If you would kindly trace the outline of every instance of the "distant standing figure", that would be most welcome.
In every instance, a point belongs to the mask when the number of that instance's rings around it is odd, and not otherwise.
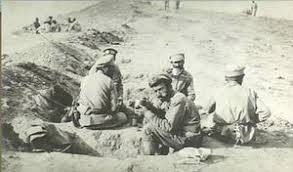
[[[176,10],[178,10],[180,6],[180,0],[176,0]]]
[[[38,17],[35,19],[35,22],[33,24],[36,30],[36,34],[40,34],[39,31],[40,23]]]
[[[252,1],[251,8],[251,15],[256,16],[257,9],[258,7],[256,2],[254,1]]]
[[[169,0],[165,0],[165,11],[166,11],[168,7],[169,10]]]

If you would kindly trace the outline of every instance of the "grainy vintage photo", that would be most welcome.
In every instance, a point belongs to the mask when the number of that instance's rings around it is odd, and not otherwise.
[[[1,171],[6,172],[221,172],[281,172],[293,170],[293,116],[292,112],[293,96],[293,1],[240,1],[228,0],[224,1],[172,0],[134,0],[50,1],[2,0],[1,5],[1,67],[2,79],[1,102]]]

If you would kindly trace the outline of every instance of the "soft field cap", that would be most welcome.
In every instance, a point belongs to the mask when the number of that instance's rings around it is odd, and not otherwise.
[[[245,66],[239,65],[229,65],[226,67],[225,76],[228,77],[232,77],[244,75]]]
[[[181,61],[185,60],[185,56],[184,53],[180,53],[172,55],[169,57],[171,62]]]

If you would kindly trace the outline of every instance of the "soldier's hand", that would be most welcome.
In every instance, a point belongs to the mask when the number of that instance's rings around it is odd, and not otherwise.
[[[118,97],[118,104],[120,107],[123,103],[123,98],[122,97]]]
[[[150,99],[144,98],[143,99],[139,101],[141,106],[145,107],[146,109],[151,110],[154,108],[153,104],[148,100]]]
[[[135,109],[135,114],[137,114],[139,116],[144,116],[144,113],[148,110],[143,106],[136,106]]]

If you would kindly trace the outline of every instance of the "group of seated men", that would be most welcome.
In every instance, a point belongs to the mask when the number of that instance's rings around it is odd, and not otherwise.
[[[194,103],[195,95],[192,75],[184,69],[185,55],[181,53],[170,56],[170,60],[172,68],[165,70],[150,79],[148,85],[154,91],[155,98],[141,101],[135,111],[136,114],[144,117],[143,136],[143,146],[145,154],[168,154],[170,146],[175,151],[191,146],[200,147],[202,138],[201,121],[198,108]],[[76,109],[78,114],[74,118],[79,127],[91,129],[107,129],[121,126],[131,119],[131,115],[127,112],[126,107],[123,103],[123,91],[122,76],[118,66],[115,63],[117,52],[115,49],[109,48],[104,50],[101,58],[99,58],[90,70],[88,75],[82,79],[80,94]],[[255,140],[256,124],[266,120],[271,114],[269,110],[260,99],[255,91],[241,85],[244,77],[244,67],[240,66],[234,66],[227,69],[225,76],[226,85],[223,89],[219,90],[214,97],[203,111],[212,116],[214,125],[210,129],[212,135],[223,141],[233,142],[237,144],[245,144]]]

